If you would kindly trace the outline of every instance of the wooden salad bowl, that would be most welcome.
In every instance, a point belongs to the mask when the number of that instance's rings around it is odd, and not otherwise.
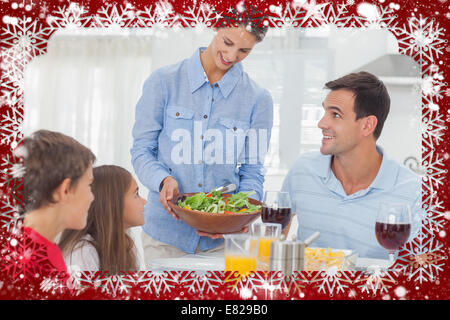
[[[182,208],[177,205],[179,199],[184,196],[189,197],[195,195],[195,193],[183,193],[185,194],[180,194],[174,199],[168,202],[169,206],[178,216],[182,220],[195,229],[201,231],[214,234],[223,234],[240,232],[243,228],[249,225],[259,217],[261,213],[261,210],[254,212],[232,213],[234,214],[226,213],[214,213],[204,212]],[[262,206],[262,203],[249,197],[249,203]],[[230,194],[222,194],[222,197],[226,199],[232,195]]]

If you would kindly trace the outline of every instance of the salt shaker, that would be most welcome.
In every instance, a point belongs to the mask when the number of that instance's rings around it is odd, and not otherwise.
[[[293,242],[287,241],[274,241],[271,243],[270,266],[269,271],[281,271],[287,276],[291,275],[292,269],[292,254]]]
[[[294,241],[292,247],[292,272],[295,271],[304,271],[305,267],[305,248],[306,246],[304,242],[296,241]]]

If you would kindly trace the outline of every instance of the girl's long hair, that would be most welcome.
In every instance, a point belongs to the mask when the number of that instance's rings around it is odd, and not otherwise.
[[[132,176],[127,170],[118,166],[110,165],[104,165],[93,168],[94,181],[92,187],[92,191],[95,197],[89,209],[87,223],[86,227],[82,230],[65,230],[62,234],[59,242],[59,246],[64,255],[71,255],[75,247],[81,244],[80,241],[88,241],[96,248],[99,258],[100,266],[100,270],[108,271],[111,274],[117,274],[122,271],[137,271],[137,266],[135,249],[133,240],[126,232],[123,219],[124,215],[124,199],[127,191],[131,184]],[[91,241],[85,239],[85,235],[90,235],[93,240]]]

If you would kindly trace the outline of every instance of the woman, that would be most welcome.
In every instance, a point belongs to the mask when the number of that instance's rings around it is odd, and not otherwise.
[[[136,174],[143,184],[149,188],[148,204],[145,209],[146,223],[143,228],[143,243],[146,262],[157,257],[176,257],[199,251],[213,250],[224,242],[220,235],[211,235],[198,232],[177,218],[176,214],[170,210],[167,203],[179,193],[192,192],[206,192],[225,183],[234,183],[237,187],[236,192],[255,190],[257,199],[262,197],[264,154],[269,142],[273,118],[273,103],[269,92],[256,84],[243,70],[241,62],[247,57],[255,45],[263,39],[267,28],[248,25],[241,25],[237,27],[215,29],[215,35],[208,48],[198,48],[191,57],[176,64],[158,69],[145,81],[142,95],[136,106],[136,120],[133,129],[134,144],[131,150],[132,161]],[[261,156],[255,156],[255,147],[259,150]]]
[[[87,225],[83,230],[67,230],[62,234],[59,244],[69,268],[77,268],[81,270],[97,271],[104,270],[112,274],[117,274],[122,271],[137,271],[141,268],[133,240],[127,233],[127,229],[144,224],[143,210],[146,201],[139,196],[137,184],[131,174],[126,170],[118,166],[110,165],[95,167],[93,171],[94,181],[92,188],[95,198],[89,210]]]

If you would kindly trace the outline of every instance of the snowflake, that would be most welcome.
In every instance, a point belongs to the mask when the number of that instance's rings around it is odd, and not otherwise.
[[[164,20],[171,16],[174,12],[173,7],[168,1],[159,1],[156,5],[155,11],[158,16],[160,17],[160,20]]]
[[[19,46],[15,46],[2,51],[1,54],[2,61],[1,68],[2,69],[1,84],[2,104],[5,104],[11,107],[18,105],[18,108],[22,108],[23,100],[24,76],[24,71],[26,66],[33,58],[30,51],[23,51]]]
[[[45,3],[40,6],[39,17],[42,19],[44,19],[47,15],[49,12],[49,8],[47,4]]]
[[[282,6],[271,6],[271,11],[275,15],[267,16],[267,25],[279,28],[292,26],[295,27],[324,26],[328,23],[332,23],[338,26],[344,26],[350,19],[347,17],[348,11],[345,4],[338,4],[334,7],[331,3],[317,4],[317,6],[314,2],[306,3],[303,1],[295,1],[283,8]]]
[[[78,296],[87,290],[98,290],[98,292],[110,295],[113,298],[127,298],[130,292],[130,288],[134,286],[137,282],[134,275],[129,274],[125,276],[121,275],[114,278],[105,272],[99,271],[90,271],[82,270],[78,265],[67,265],[70,276],[66,281],[67,287],[70,291],[72,296]]]
[[[60,7],[51,15],[47,15],[47,22],[53,30],[62,29],[72,30],[85,27],[89,21],[89,17],[87,14],[87,10],[84,6],[80,6],[76,3],[72,3],[67,7]]]
[[[310,273],[294,271],[289,278],[285,276],[281,273],[277,274],[275,272],[274,276],[269,279],[270,283],[275,285],[276,290],[286,295],[303,297],[301,296],[305,294],[303,294],[302,289],[304,289],[309,282],[307,277]]]
[[[267,296],[268,284],[271,281],[266,278],[267,273],[263,272],[251,272],[248,274],[241,274],[238,272],[227,272],[228,274],[225,278],[224,282],[226,283],[228,288],[231,292],[238,293],[241,299],[250,299],[255,297],[259,290],[263,291]]]
[[[97,281],[93,280],[98,272],[90,271],[83,271],[79,266],[75,265],[68,265],[67,267],[70,275],[69,279],[67,281],[67,286],[71,291],[72,295],[78,296],[82,293],[88,288],[92,288],[92,287],[96,288],[100,287],[101,283],[97,280]]]
[[[249,27],[258,26],[262,25],[267,15],[262,15],[262,12],[258,10],[256,6],[241,4],[236,8],[232,7],[227,11],[230,13],[222,16],[223,20],[220,22],[220,26],[224,27],[235,26],[241,23],[243,23]]]
[[[393,10],[387,7],[378,7],[374,5],[369,5],[372,12],[376,12],[376,14],[365,14],[364,10],[357,16],[348,16],[347,4],[338,4],[334,5],[330,3],[317,4],[313,1],[309,2],[301,1],[294,1],[291,6],[287,5],[284,9],[280,6],[272,6],[272,12],[277,16],[267,16],[268,25],[279,28],[290,25],[296,27],[324,26],[330,23],[338,27],[369,28],[395,28],[397,23],[393,14]]]
[[[133,275],[127,274],[123,275],[117,275],[109,276],[101,278],[97,278],[95,281],[96,286],[101,287],[102,292],[110,295],[115,298],[120,294],[122,298],[129,296],[131,288],[136,284],[136,280],[134,279]]]
[[[94,18],[93,26],[100,27],[105,27],[113,29],[118,30],[129,27],[133,23],[133,19],[135,15],[134,10],[129,6],[123,6],[109,5],[109,6],[101,8],[98,13]]]
[[[6,28],[2,28],[2,41],[4,45],[15,48],[19,51],[24,51],[29,53],[33,57],[43,53],[45,53],[46,43],[50,34],[50,28],[42,28],[38,21],[30,18],[22,17],[24,18],[15,18],[12,22],[7,24]]]
[[[311,284],[318,283],[314,286],[317,287],[319,293],[323,293],[328,295],[332,298],[334,294],[344,293],[349,287],[352,283],[351,277],[353,276],[354,272],[347,271],[343,272],[339,271],[337,267],[329,267],[326,271],[321,271],[316,273],[316,274],[310,281]]]
[[[370,270],[359,273],[361,274],[356,278],[355,284],[362,283],[357,286],[362,292],[369,293],[371,292],[374,297],[375,295],[383,292],[387,293],[390,288],[396,283],[395,277],[398,277],[398,273],[380,269],[381,268],[374,268]]]
[[[24,283],[40,277],[42,275],[54,270],[54,267],[48,259],[47,248],[38,243],[29,237],[22,234],[17,228],[11,231],[10,236],[3,244],[0,248],[0,271],[5,273],[15,283],[19,282]]]
[[[408,279],[414,279],[414,281],[422,283],[425,281],[430,281],[435,280],[440,272],[443,271],[443,267],[447,258],[442,250],[443,245],[436,241],[434,237],[428,237],[421,231],[418,236],[408,243],[403,246],[403,250],[400,251],[397,260],[399,264],[395,266],[400,270],[408,274]]]
[[[423,206],[427,213],[422,217],[422,226],[426,232],[428,232],[432,237],[436,231],[437,232],[443,228],[445,216],[443,212],[444,207],[443,206],[443,201],[439,201],[439,200],[436,196],[436,192],[432,194],[430,192],[427,196],[423,201]]]
[[[220,278],[221,272],[215,273],[217,272],[208,272],[204,274],[197,274],[193,271],[191,272],[181,272],[179,276],[179,283],[183,285],[184,287],[188,289],[188,293],[197,293],[201,298],[205,294],[215,293],[215,291],[223,281]]]
[[[9,197],[11,195],[12,202],[15,205],[23,206],[23,201],[21,200],[23,183],[22,179],[19,179],[13,176],[12,168],[16,165],[21,163],[21,159],[20,159],[14,155],[6,154],[7,156],[2,158],[2,162],[0,166],[2,169],[3,174],[1,177],[2,182],[1,183],[1,187],[8,192]],[[5,197],[8,195],[3,195]]]
[[[330,5],[324,8],[322,14],[325,22],[331,23],[337,26],[337,27],[344,26],[348,23],[349,19],[347,15],[348,15],[348,11],[345,4],[337,4],[337,8],[334,7],[336,6]]]
[[[46,42],[50,33],[50,28],[43,28],[35,20],[31,22],[31,18],[15,18],[6,24],[6,28],[2,28],[2,36],[3,34],[2,44],[7,47],[1,53],[1,68],[2,72],[1,79],[1,103],[10,106],[12,111],[8,110],[2,117],[1,144],[9,143],[14,148],[22,138],[21,123],[23,119],[23,102],[24,72],[26,65],[36,56],[45,52]]]
[[[17,204],[16,202],[11,202],[11,198],[4,196],[6,197],[2,197],[1,204],[0,222],[3,222],[1,226],[1,227],[7,229],[5,230],[10,231],[18,227],[21,219],[20,210],[21,209]]]
[[[139,277],[137,281],[141,288],[143,288],[145,293],[154,294],[158,297],[162,294],[166,294],[171,292],[178,284],[178,276],[174,276],[172,272],[157,273],[149,272],[145,272]]]
[[[419,18],[413,17],[408,18],[408,26],[404,26],[403,28],[393,28],[393,32],[397,35],[400,49],[400,53],[408,55],[416,59],[420,65],[424,65],[426,61],[433,63],[443,52],[443,45],[445,44],[443,28],[441,28],[433,19],[423,18],[421,15]]]
[[[23,137],[23,131],[21,126],[23,119],[21,108],[13,108],[12,112],[8,109],[6,113],[2,115],[0,135],[1,139],[0,142],[3,144],[9,144],[13,149],[16,147]]]
[[[213,26],[215,22],[219,20],[222,16],[215,10],[214,6],[207,4],[200,4],[198,10],[195,5],[194,7],[189,7],[184,11],[185,15],[178,15],[177,20],[184,26],[195,27],[200,26],[209,27]]]
[[[304,3],[299,5],[306,10],[306,14],[304,18],[306,21],[310,18],[313,18],[310,20],[315,21],[325,21],[326,19],[323,14],[324,7],[325,7],[330,4],[328,3],[316,4],[316,0],[310,0],[309,2],[307,1]]]
[[[154,7],[152,6],[148,7],[144,7],[144,10],[139,12],[137,19],[136,26],[141,27],[158,27],[162,28],[174,26],[179,18],[178,16],[173,16],[170,7],[166,8],[164,4],[158,4]]]
[[[446,169],[444,169],[443,159],[441,155],[434,150],[433,141],[429,141],[425,135],[423,141],[425,145],[423,147],[425,154],[422,160],[423,166],[426,171],[426,175],[422,179],[423,185],[429,194],[434,196],[439,187],[443,185],[445,178]]]
[[[67,282],[62,280],[57,277],[46,277],[41,281],[40,285],[40,289],[44,292],[52,292],[50,293],[54,295],[66,293],[68,288],[67,286]]]
[[[398,22],[396,20],[396,16],[393,9],[388,7],[378,6],[371,4],[366,3],[362,3],[358,5],[358,12],[361,16],[355,16],[355,21],[350,24],[351,27],[373,29],[388,28],[392,30],[396,30]]]
[[[441,81],[443,77],[442,73],[437,73],[433,75],[425,75],[422,77],[421,84],[423,94],[427,96],[437,97],[439,99],[443,98],[442,97],[442,93],[444,92],[443,87],[445,83]]]
[[[305,273],[296,273],[293,275],[286,275],[280,271],[264,272],[260,271],[251,275],[244,280],[251,282],[254,290],[254,295],[260,299],[278,299],[280,296],[285,297],[296,294],[301,295],[301,289],[305,288],[307,280],[303,277]],[[248,293],[248,286],[241,286],[239,289],[239,281],[235,286],[235,290],[241,290],[240,295]]]
[[[448,128],[445,124],[445,120],[443,119],[444,115],[437,112],[432,108],[428,108],[423,115],[422,124],[422,130],[423,138],[429,141],[430,145],[433,144],[434,146],[438,144],[443,141],[444,131]],[[434,102],[428,101],[429,104]],[[428,100],[424,97],[425,101]]]
[[[267,298],[273,299],[274,295],[275,292],[281,290],[288,291],[286,286],[280,286],[279,283],[275,283],[271,280],[269,281],[264,281],[261,285],[261,289],[264,290],[264,299],[269,299]],[[284,276],[283,279],[285,278]]]
[[[423,66],[422,75],[421,81],[413,85],[413,93],[421,93],[422,95],[426,99],[428,108],[434,111],[440,110],[437,104],[444,96],[446,94],[446,90],[444,89],[447,85],[444,81],[444,75],[442,71],[440,71],[438,66],[434,64],[431,64],[427,67]]]
[[[291,6],[286,6],[284,10],[280,8],[276,10],[272,6],[272,11],[278,15],[276,17],[272,16],[268,16],[267,19],[268,25],[272,27],[276,27],[280,28],[286,26],[290,24],[295,27],[301,26],[303,20],[302,15],[304,12],[300,6],[294,4]]]

